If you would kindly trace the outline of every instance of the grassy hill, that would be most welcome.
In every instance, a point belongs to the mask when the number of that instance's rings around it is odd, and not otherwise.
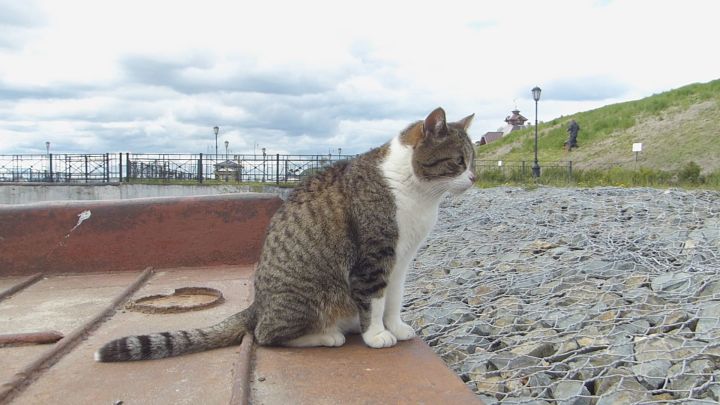
[[[720,170],[720,79],[707,83],[693,84],[638,100],[610,105],[593,110],[557,118],[538,126],[538,153],[540,162],[573,160],[573,166],[582,169],[608,168],[612,166],[631,167],[634,163],[634,155],[631,150],[633,142],[643,142],[643,148],[639,163],[641,167],[655,170],[674,171],[693,161],[700,165],[703,174]],[[510,134],[488,145],[477,147],[477,159],[513,161],[533,161],[534,128],[528,128]],[[564,151],[563,145],[568,136],[566,129],[570,119],[575,119],[581,127],[578,138],[579,148],[569,152]]]

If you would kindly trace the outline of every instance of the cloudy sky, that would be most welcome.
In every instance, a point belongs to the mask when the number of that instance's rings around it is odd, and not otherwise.
[[[476,113],[471,135],[474,139],[501,126],[506,115],[517,106],[527,118],[535,118],[530,89],[537,85],[543,89],[539,119],[546,120],[616,102],[635,99],[688,84],[720,78],[720,54],[715,43],[720,36],[719,1],[602,0],[534,1],[272,1],[143,1],[0,0],[0,154],[45,153],[45,141],[51,142],[51,153],[117,152],[214,153],[213,125],[220,126],[219,142],[221,153],[227,139],[231,153],[251,153],[265,146],[269,153],[327,153],[341,147],[344,153],[359,153],[386,141],[412,121],[424,118],[435,107],[444,106],[450,120]]]

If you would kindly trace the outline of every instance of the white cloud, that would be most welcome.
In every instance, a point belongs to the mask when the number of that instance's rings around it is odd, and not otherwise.
[[[211,127],[218,124],[235,153],[250,152],[258,142],[272,152],[324,153],[337,147],[354,154],[381,143],[440,104],[455,118],[476,112],[472,135],[476,140],[483,132],[496,129],[515,105],[531,120],[534,110],[529,88],[542,86],[541,121],[614,102],[636,98],[694,82],[718,79],[720,55],[712,50],[712,39],[720,36],[720,27],[714,20],[720,7],[714,0],[692,0],[683,2],[566,0],[543,2],[521,0],[509,3],[498,1],[367,1],[352,3],[332,1],[287,1],[237,2],[212,0],[183,2],[130,0],[121,2],[69,1],[0,2],[0,153],[41,152],[46,139],[69,152],[97,152],[127,150],[138,152],[204,152],[215,147]]]

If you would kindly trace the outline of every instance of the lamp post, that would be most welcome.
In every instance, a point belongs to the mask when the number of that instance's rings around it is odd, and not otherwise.
[[[229,141],[225,140],[227,141],[224,142],[226,151],[226,155],[225,159],[228,160],[228,155]]]
[[[266,164],[266,148],[263,147],[262,149],[263,161],[263,169],[262,180],[261,180],[264,184],[265,180]]]
[[[540,167],[538,161],[538,102],[540,98],[541,93],[541,89],[536,86],[531,90],[535,104],[535,129],[534,152],[534,163],[532,167],[532,174],[534,178],[538,178],[540,175]]]
[[[45,142],[46,150],[46,156],[48,160],[48,168],[50,173],[52,170],[52,163],[50,159],[50,152],[49,154],[50,148],[50,142],[48,141]],[[47,171],[45,172],[47,173]],[[47,174],[46,175],[47,178]]]
[[[215,162],[217,163],[218,152],[217,137],[219,132],[219,128],[218,126],[214,126],[213,129],[215,136]]]

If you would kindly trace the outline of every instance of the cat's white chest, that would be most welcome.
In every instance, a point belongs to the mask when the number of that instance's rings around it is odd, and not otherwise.
[[[428,193],[427,185],[419,181],[413,173],[412,164],[412,149],[401,144],[396,137],[391,143],[388,155],[382,164],[381,169],[395,198],[396,210],[396,218],[398,229],[398,241],[396,247],[396,254],[399,262],[409,262],[416,252],[420,244],[427,236],[436,222],[440,196]]]
[[[430,232],[436,223],[438,206],[433,200],[433,202],[413,200],[418,196],[405,196],[396,194],[397,216],[398,234],[397,255],[411,260],[420,245]]]

